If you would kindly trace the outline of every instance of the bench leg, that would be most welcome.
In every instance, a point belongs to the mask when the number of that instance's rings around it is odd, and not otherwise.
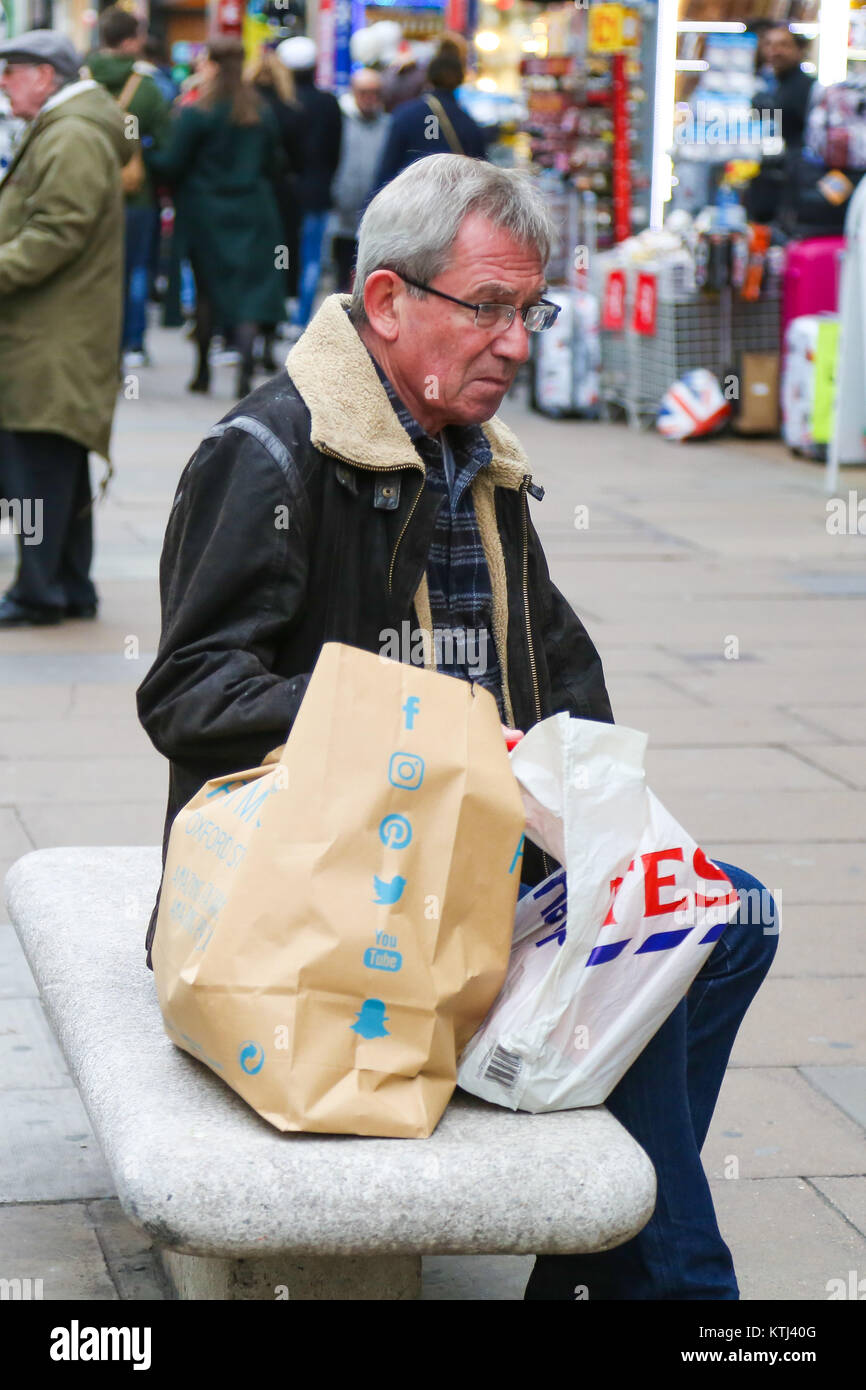
[[[404,1300],[419,1299],[421,1290],[421,1258],[417,1256],[389,1255],[380,1256],[306,1257],[234,1260],[195,1256],[162,1249],[160,1259],[173,1297],[184,1300],[316,1300],[325,1301]]]

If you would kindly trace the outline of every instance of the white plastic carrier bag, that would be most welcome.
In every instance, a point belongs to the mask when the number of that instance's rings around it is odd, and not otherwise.
[[[647,735],[621,726],[569,718],[564,712],[535,725],[512,753],[512,768],[524,794],[528,836],[564,866],[518,901],[507,979],[492,1009],[461,1055],[457,1082],[465,1091],[507,1107],[533,1113],[601,1104],[680,1000],[738,908],[738,894],[726,876],[648,790],[643,770]]]

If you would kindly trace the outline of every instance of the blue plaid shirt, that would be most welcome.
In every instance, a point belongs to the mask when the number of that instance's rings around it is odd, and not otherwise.
[[[400,399],[379,364],[372,360],[395,412],[426,466],[426,488],[446,498],[438,514],[428,558],[427,575],[433,628],[435,665],[440,672],[480,684],[492,693],[504,720],[500,668],[493,635],[491,583],[472,498],[471,484],[480,470],[491,462],[492,453],[481,426],[447,426],[446,439],[453,463],[453,479],[450,483],[441,439],[429,436]]]

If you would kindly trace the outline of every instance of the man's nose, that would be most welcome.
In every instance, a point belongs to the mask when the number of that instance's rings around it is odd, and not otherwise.
[[[498,335],[494,341],[493,348],[494,354],[520,364],[528,360],[530,353],[529,336],[522,317],[520,313],[516,313],[513,320],[506,330]]]

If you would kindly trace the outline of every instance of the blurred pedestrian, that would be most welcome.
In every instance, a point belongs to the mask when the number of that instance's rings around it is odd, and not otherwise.
[[[251,389],[254,341],[260,325],[278,323],[284,315],[282,230],[272,179],[281,158],[279,131],[271,111],[243,76],[244,50],[240,40],[219,36],[210,42],[198,101],[180,109],[164,149],[146,155],[153,171],[172,182],[175,190],[177,255],[190,261],[195,281],[197,369],[188,389],[206,394],[210,386],[208,355],[216,324],[230,332],[241,356],[236,387],[238,396],[245,396]]]
[[[333,250],[338,292],[348,292],[351,288],[352,274],[357,248],[358,227],[374,177],[389,122],[382,105],[382,77],[373,69],[363,68],[353,74],[351,81],[352,102],[348,109],[343,108],[343,129],[340,161],[333,185]]]
[[[139,62],[144,36],[139,18],[117,5],[112,5],[100,15],[99,28],[102,49],[87,58],[90,76],[104,86],[130,120],[126,128],[135,145],[134,155],[124,168],[123,179],[125,198],[125,299],[123,336],[124,366],[130,369],[149,364],[145,342],[151,258],[158,213],[154,191],[141,154],[141,147],[159,148],[166,138],[170,122],[169,108],[155,80]]]
[[[160,36],[148,33],[143,40],[140,68],[153,79],[166,103],[171,106],[179,94],[181,88],[174,79],[172,66],[168,53],[166,41]]]
[[[309,37],[298,36],[283,41],[276,50],[279,59],[293,74],[298,102],[302,110],[302,165],[299,183],[299,194],[301,213],[299,299],[292,321],[296,332],[303,331],[310,319],[321,272],[322,250],[331,202],[331,185],[339,163],[342,131],[341,109],[333,94],[319,89],[315,84],[316,45]]]
[[[246,76],[273,113],[279,129],[284,159],[281,167],[274,171],[274,186],[283,229],[283,240],[287,249],[285,275],[285,293],[288,298],[297,297],[299,278],[298,270],[301,217],[299,183],[302,170],[303,128],[304,115],[296,95],[294,79],[290,70],[279,60],[273,47],[263,44],[258,56],[247,69]],[[266,330],[262,364],[267,371],[277,370],[272,355],[274,331]]]
[[[371,192],[376,192],[415,160],[437,153],[451,153],[485,159],[487,139],[479,125],[459,104],[454,94],[465,78],[465,45],[453,36],[443,37],[428,66],[427,73],[428,91],[415,100],[404,103],[394,112]]]
[[[383,102],[385,111],[389,114],[401,106],[420,97],[427,83],[427,62],[419,58],[415,49],[410,48],[405,52],[399,53],[383,74]]]
[[[120,166],[132,153],[118,106],[95,80],[79,80],[80,59],[69,41],[50,29],[27,32],[0,44],[5,66],[0,82],[15,115],[29,124],[0,187],[0,477],[4,498],[19,509],[18,568],[14,583],[0,602],[0,627],[58,624],[64,617],[94,618],[98,599],[90,576],[93,542],[88,451],[107,457],[117,391],[123,299],[123,197]]]

